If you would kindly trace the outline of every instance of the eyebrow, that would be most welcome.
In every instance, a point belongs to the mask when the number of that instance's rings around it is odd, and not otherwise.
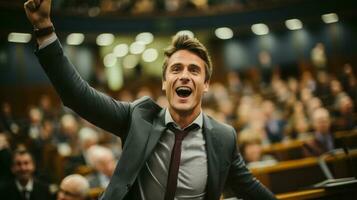
[[[201,67],[195,64],[191,64],[187,67],[192,68],[196,68],[200,70],[201,72]]]
[[[184,64],[180,62],[175,62],[177,63],[174,63],[168,66],[170,68],[177,66],[184,66]],[[192,63],[187,66],[189,67],[193,67],[197,68],[201,70],[201,68],[198,64]]]

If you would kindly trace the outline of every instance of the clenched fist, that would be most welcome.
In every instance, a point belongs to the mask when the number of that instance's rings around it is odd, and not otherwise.
[[[24,7],[27,17],[33,26],[38,29],[46,28],[47,27],[52,26],[52,23],[50,17],[51,4],[51,0],[28,0],[24,3]]]

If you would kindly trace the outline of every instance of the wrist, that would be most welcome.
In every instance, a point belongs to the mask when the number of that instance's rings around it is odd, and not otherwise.
[[[45,27],[38,29],[40,28],[34,28],[34,34],[36,38],[40,38],[46,36],[51,35],[55,30],[53,26],[54,25],[50,25],[50,26]]]
[[[37,20],[32,22],[34,30],[35,29],[40,29],[45,28],[51,26],[53,26],[53,24],[50,18],[43,18],[45,19]]]

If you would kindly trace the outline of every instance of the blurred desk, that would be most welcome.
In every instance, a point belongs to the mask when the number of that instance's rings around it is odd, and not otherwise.
[[[311,199],[318,200],[352,200],[357,199],[357,183],[355,182],[352,184],[350,184],[332,188],[323,188],[309,189],[291,192],[276,195],[276,197],[280,200],[306,200],[308,199],[313,200]]]
[[[309,189],[311,190],[306,190],[291,192],[280,194],[276,195],[276,197],[280,200],[293,200],[310,199],[319,198],[323,197],[326,193],[325,189]]]
[[[309,158],[287,161],[283,161],[276,164],[276,165],[250,169],[254,176],[275,193],[283,193],[288,192],[295,191],[302,188],[313,185],[322,181],[326,179],[318,164],[318,158],[314,157],[309,157]],[[353,176],[353,170],[356,170],[357,168],[353,168],[348,164],[347,160],[347,156],[342,153],[327,157],[326,161],[333,174],[336,178],[340,178],[344,177]],[[350,154],[352,160],[353,158],[353,167],[357,162],[357,151],[351,151]]]
[[[97,188],[91,188],[89,191],[89,195],[90,199],[97,200],[104,191],[104,189],[99,187]]]
[[[351,130],[349,131],[340,131],[335,133],[334,138],[335,136],[336,145],[339,147],[345,147],[343,146],[350,148],[356,148],[357,146],[357,130]]]
[[[297,159],[303,158],[303,151],[302,153],[303,146],[305,141],[310,139],[307,139],[303,140],[292,140],[284,141],[279,143],[273,144],[263,147],[263,149],[262,153],[265,154],[269,154],[274,156],[277,160],[282,161]]]

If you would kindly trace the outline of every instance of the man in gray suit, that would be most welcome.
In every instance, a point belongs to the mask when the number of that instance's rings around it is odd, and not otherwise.
[[[80,77],[64,54],[60,44],[56,37],[50,17],[51,0],[28,0],[25,4],[25,10],[28,18],[35,28],[39,49],[36,53],[40,62],[62,100],[64,104],[92,123],[120,137],[124,144],[122,154],[110,183],[101,198],[105,200],[136,199],[154,200],[161,199],[169,200],[176,199],[219,199],[226,183],[231,187],[236,195],[245,199],[275,199],[274,195],[256,180],[248,170],[237,149],[235,130],[230,126],[222,124],[207,116],[202,112],[201,103],[203,94],[208,91],[210,78],[212,73],[212,66],[207,50],[197,39],[184,35],[179,35],[174,38],[172,44],[165,53],[162,88],[166,93],[169,104],[167,109],[160,107],[148,97],[141,98],[132,103],[117,101],[94,90]]]

